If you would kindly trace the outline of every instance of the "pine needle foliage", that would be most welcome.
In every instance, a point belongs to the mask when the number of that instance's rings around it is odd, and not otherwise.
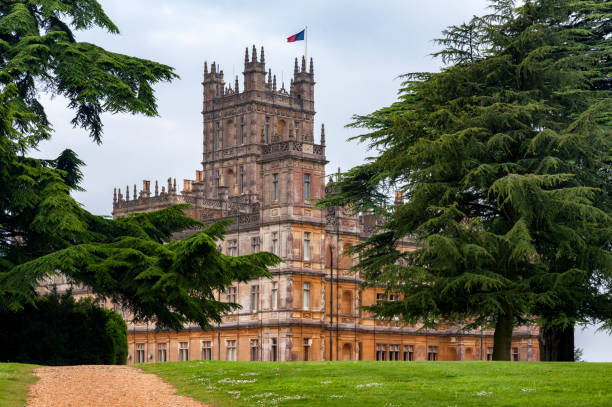
[[[368,309],[383,317],[400,316],[404,322],[434,327],[441,323],[465,323],[466,329],[489,325],[495,328],[494,360],[509,360],[512,329],[517,323],[540,322],[542,331],[572,329],[576,322],[612,321],[611,191],[612,179],[612,42],[612,2],[596,0],[529,0],[519,5],[510,0],[491,1],[491,13],[447,29],[437,43],[443,47],[436,55],[447,65],[438,73],[414,73],[405,75],[398,102],[366,116],[356,116],[350,126],[369,130],[358,138],[377,154],[364,164],[348,171],[330,186],[335,192],[319,203],[323,206],[349,206],[357,211],[373,210],[387,221],[369,240],[351,249],[361,257],[357,268],[365,274],[366,285],[385,286],[390,292],[401,293],[401,301],[380,303]],[[394,188],[403,192],[406,203],[389,207],[384,197]],[[420,247],[405,254],[396,249],[399,239],[414,238]]]
[[[82,162],[72,150],[66,150],[53,160],[34,159],[26,155],[42,141],[51,138],[52,127],[38,98],[40,91],[67,98],[75,114],[72,123],[85,129],[94,142],[102,143],[101,114],[126,112],[157,116],[157,107],[152,85],[161,81],[169,81],[177,77],[172,68],[155,62],[107,51],[93,44],[76,41],[74,31],[97,27],[117,35],[118,30],[96,0],[13,0],[0,2],[0,309],[17,311],[35,303],[37,296],[36,288],[42,280],[61,272],[74,283],[87,285],[98,295],[108,297],[130,309],[137,320],[155,320],[158,326],[181,330],[184,323],[193,322],[205,328],[238,305],[218,302],[213,295],[233,282],[268,275],[267,268],[281,260],[268,252],[238,257],[225,256],[217,250],[216,241],[223,238],[227,221],[206,227],[185,215],[186,206],[176,206],[155,212],[138,214],[114,220],[88,213],[69,194],[80,187]],[[172,240],[173,233],[191,228],[203,229],[180,241]]]

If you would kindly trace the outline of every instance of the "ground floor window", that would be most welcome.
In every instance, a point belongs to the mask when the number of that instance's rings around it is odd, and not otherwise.
[[[389,344],[389,360],[394,361],[400,360],[399,359],[399,351],[400,345],[395,344],[391,344],[390,346]]]
[[[518,347],[513,347],[512,350],[512,360],[515,361],[519,361],[519,351]]]
[[[491,361],[492,360],[493,348],[491,347],[487,347],[486,359],[487,361]]]
[[[277,338],[272,338],[271,341],[271,360],[273,361],[277,361],[278,359],[278,347]]]
[[[259,343],[258,339],[251,339],[250,342],[250,360],[253,361],[258,361],[259,359]]]
[[[212,342],[210,341],[202,341],[202,360],[212,360]]]
[[[182,361],[188,361],[189,359],[189,349],[188,342],[179,342],[179,360]]]
[[[434,361],[438,360],[438,347],[436,346],[428,346],[428,360],[430,361]]]
[[[236,361],[237,354],[236,345],[236,340],[227,340],[226,343],[226,360],[231,361]]]
[[[144,363],[145,361],[145,344],[136,344],[136,362],[139,363]]]
[[[376,344],[376,360],[378,361],[382,361],[386,360],[386,345],[384,344]]]
[[[404,361],[413,361],[414,359],[414,349],[413,345],[404,345],[404,349],[403,358]]]
[[[165,343],[161,343],[157,344],[157,351],[158,349],[157,360],[159,362],[166,362],[167,360],[167,344]]]

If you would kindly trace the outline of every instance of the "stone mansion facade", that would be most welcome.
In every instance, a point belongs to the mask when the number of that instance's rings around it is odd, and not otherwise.
[[[454,326],[432,331],[419,331],[416,326],[402,326],[377,319],[360,308],[386,298],[382,290],[360,288],[360,276],[349,271],[355,260],[343,254],[344,248],[366,239],[378,225],[376,219],[368,214],[355,215],[339,209],[321,210],[312,203],[326,194],[326,134],[323,126],[315,139],[314,118],[314,62],[296,58],[292,80],[287,90],[266,67],[263,46],[258,54],[255,46],[245,54],[242,91],[237,76],[226,84],[223,72],[216,63],[204,67],[203,94],[203,160],[193,179],[184,181],[180,193],[174,178],[161,185],[143,181],[141,192],[135,187],[115,190],[112,213],[115,218],[138,212],[150,211],[181,203],[190,203],[187,214],[206,223],[228,218],[234,219],[225,240],[219,243],[220,250],[229,255],[241,255],[263,250],[278,254],[285,262],[271,269],[272,278],[261,278],[232,286],[217,296],[221,300],[241,303],[242,309],[224,316],[222,323],[207,332],[196,326],[187,326],[180,332],[157,330],[154,325],[129,322],[129,363],[204,359],[280,361],[326,360],[478,360],[490,358],[493,344],[492,331],[464,331]],[[529,326],[515,329],[512,345],[513,360],[539,360],[537,330]],[[404,241],[405,251],[414,248],[413,242]]]

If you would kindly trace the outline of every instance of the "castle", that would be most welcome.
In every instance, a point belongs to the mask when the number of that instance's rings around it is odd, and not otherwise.
[[[149,324],[129,322],[129,363],[205,359],[282,361],[315,360],[478,360],[491,358],[493,340],[492,331],[465,331],[453,326],[430,331],[377,319],[359,307],[380,301],[398,299],[374,288],[360,289],[360,276],[350,271],[356,260],[343,254],[346,247],[365,240],[379,224],[372,214],[352,214],[340,208],[323,210],[312,203],[325,195],[326,140],[323,124],[317,141],[314,136],[314,62],[296,59],[290,89],[278,88],[276,79],[266,67],[263,46],[258,54],[254,45],[251,54],[245,50],[243,91],[236,76],[233,86],[225,84],[223,72],[216,63],[204,67],[203,94],[203,153],[201,170],[195,171],[195,179],[183,181],[182,192],[178,192],[175,178],[160,187],[156,180],[153,193],[149,181],[144,180],[140,193],[134,184],[131,197],[129,188],[114,190],[113,213],[114,218],[137,212],[150,211],[181,203],[192,204],[187,214],[206,223],[230,218],[235,220],[219,248],[227,255],[241,255],[263,250],[278,254],[285,262],[271,269],[272,279],[260,278],[244,284],[235,284],[217,296],[220,300],[241,303],[242,309],[223,316],[223,322],[213,330],[203,331],[197,326],[186,326],[182,332],[161,331]],[[539,360],[537,331],[528,326],[515,329],[512,342],[512,360]],[[402,241],[403,250],[414,249],[414,242]]]

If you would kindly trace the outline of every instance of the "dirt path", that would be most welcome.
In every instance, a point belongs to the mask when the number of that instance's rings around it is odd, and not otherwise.
[[[129,407],[135,406],[158,407],[205,407],[205,405],[190,398],[175,395],[176,389],[153,374],[146,374],[135,368],[124,366],[68,366],[64,367],[44,367],[35,369],[33,373],[41,379],[30,387],[27,407]]]

